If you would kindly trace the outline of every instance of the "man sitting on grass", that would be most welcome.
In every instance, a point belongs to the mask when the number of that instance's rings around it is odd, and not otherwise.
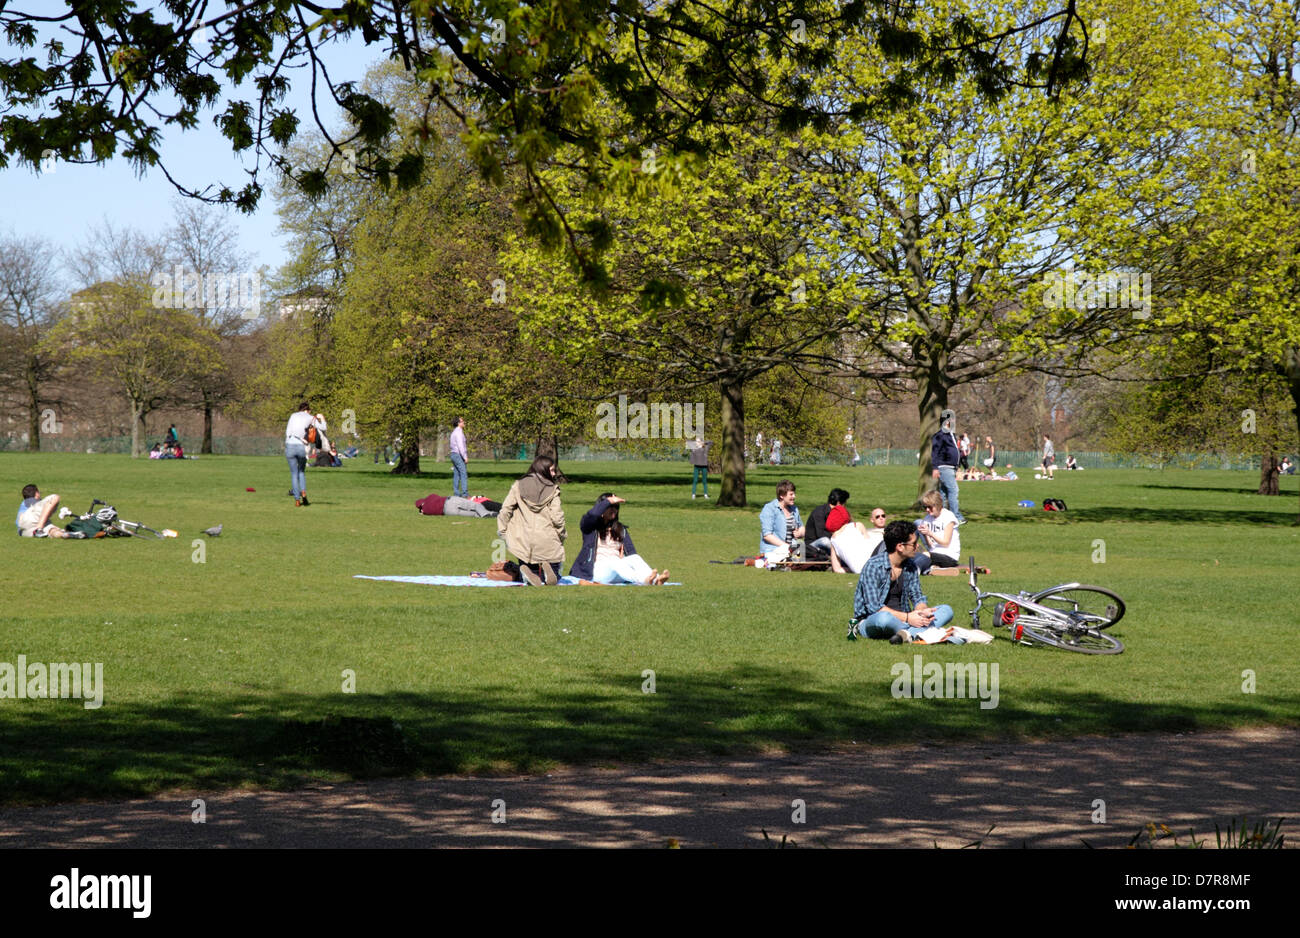
[[[48,521],[59,505],[59,496],[55,494],[42,498],[36,484],[28,484],[22,490],[23,500],[20,505],[16,519],[16,526],[21,536],[36,537],[69,538],[70,534]]]
[[[929,607],[921,590],[918,571],[912,559],[918,550],[918,532],[913,522],[893,521],[885,527],[883,539],[885,550],[872,555],[862,568],[854,598],[854,616],[849,625],[847,639],[856,640],[859,635],[870,638],[887,638],[893,643],[908,643],[930,626],[945,627],[955,615],[949,605]],[[956,644],[965,643],[965,638],[953,634],[948,640]]]

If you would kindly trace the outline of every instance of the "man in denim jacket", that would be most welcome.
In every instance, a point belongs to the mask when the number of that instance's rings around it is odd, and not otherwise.
[[[760,552],[768,562],[784,560],[793,553],[802,559],[804,528],[798,508],[794,506],[796,496],[794,483],[787,479],[779,482],[777,486],[777,497],[762,508],[760,516],[761,528]]]

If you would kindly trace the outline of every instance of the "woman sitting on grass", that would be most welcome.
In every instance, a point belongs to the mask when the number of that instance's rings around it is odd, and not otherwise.
[[[660,572],[651,568],[636,551],[629,533],[619,520],[619,507],[625,500],[610,493],[604,493],[578,523],[583,536],[582,547],[570,570],[570,576],[582,580],[608,585],[616,584],[661,585],[667,581],[669,574],[668,570]]]

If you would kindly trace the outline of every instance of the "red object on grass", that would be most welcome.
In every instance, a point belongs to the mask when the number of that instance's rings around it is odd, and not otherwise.
[[[255,488],[249,487],[245,489],[248,492],[255,492]]]

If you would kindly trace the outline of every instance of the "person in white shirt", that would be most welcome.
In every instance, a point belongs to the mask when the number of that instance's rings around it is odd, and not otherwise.
[[[463,417],[456,417],[454,423],[455,428],[450,435],[449,443],[450,457],[453,469],[453,495],[463,498],[468,498],[469,494],[467,478],[467,449],[464,430],[465,422]]]
[[[305,472],[310,431],[313,427],[319,435],[317,446],[323,439],[323,430],[318,421],[310,412],[310,405],[306,402],[302,402],[297,411],[288,418],[285,433],[285,454],[291,473],[291,494],[295,501],[295,506],[309,506],[305,489]]]
[[[944,507],[943,496],[937,491],[931,491],[922,496],[921,502],[926,508],[926,516],[916,524],[930,545],[929,555],[934,568],[952,568],[955,574],[959,565],[960,555],[960,538],[956,517]]]

